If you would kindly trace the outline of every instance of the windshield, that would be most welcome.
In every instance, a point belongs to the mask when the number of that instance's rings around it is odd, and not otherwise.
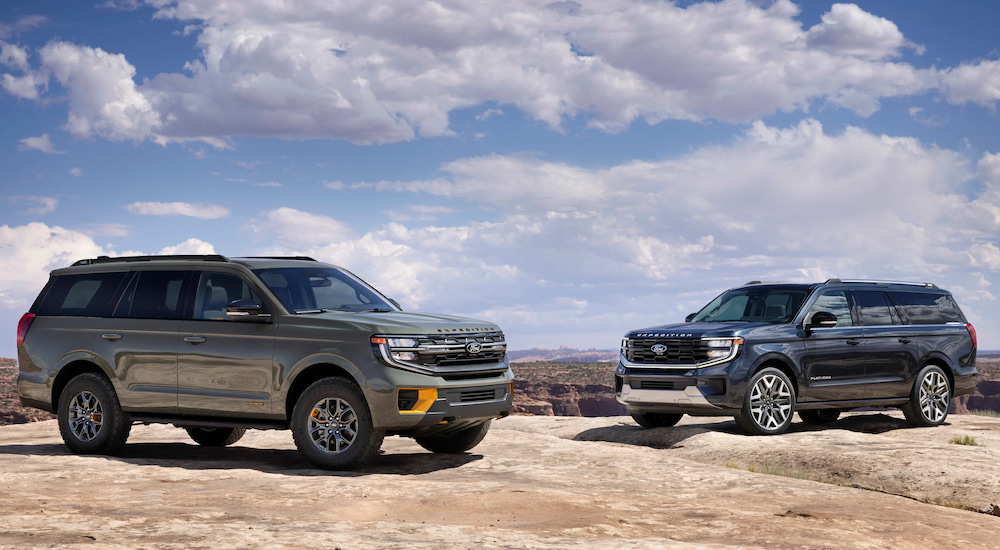
[[[314,268],[280,268],[255,270],[256,274],[289,311],[297,313],[329,311],[392,311],[397,310],[379,292],[348,272],[339,269],[326,267]]]
[[[757,322],[786,323],[792,320],[808,294],[808,290],[799,288],[775,287],[761,287],[730,290],[716,298],[695,315],[691,322]]]

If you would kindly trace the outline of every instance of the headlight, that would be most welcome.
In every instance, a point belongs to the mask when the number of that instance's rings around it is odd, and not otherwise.
[[[709,349],[707,355],[709,359],[718,359],[730,356],[739,345],[743,343],[743,338],[713,338],[704,340]]]
[[[412,338],[387,338],[387,343],[390,348],[412,348],[417,346],[418,344],[417,340]]]

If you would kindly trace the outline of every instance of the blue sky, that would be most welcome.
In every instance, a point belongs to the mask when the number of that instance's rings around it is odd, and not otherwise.
[[[1000,94],[1000,5],[990,2],[881,1],[852,4],[777,1],[643,2],[629,0],[384,2],[296,0],[120,0],[88,2],[5,1],[0,9],[0,321],[11,333],[0,354],[12,357],[14,325],[44,283],[48,271],[84,257],[135,253],[306,254],[347,267],[411,309],[469,315],[498,322],[514,349],[563,346],[615,348],[625,330],[683,319],[724,289],[752,279],[812,281],[833,277],[931,281],[951,290],[980,333],[980,348],[1000,349],[1000,134],[996,109]]]

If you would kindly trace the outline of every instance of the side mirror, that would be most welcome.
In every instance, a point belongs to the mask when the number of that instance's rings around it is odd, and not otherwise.
[[[693,318],[698,314],[696,313],[689,313],[685,318],[685,322],[691,322]]]
[[[806,326],[807,329],[818,328],[828,328],[837,326],[838,320],[834,314],[824,311],[819,311],[814,313]]]
[[[261,313],[262,305],[250,299],[238,299],[229,303],[226,308],[226,314],[229,319],[234,321],[255,322],[270,322],[271,318],[271,313]]]

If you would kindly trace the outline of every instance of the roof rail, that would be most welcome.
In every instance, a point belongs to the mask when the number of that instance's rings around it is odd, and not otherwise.
[[[823,284],[835,284],[839,283],[848,284],[865,284],[902,285],[917,286],[929,288],[938,288],[935,284],[928,282],[897,281],[883,280],[875,280],[855,279],[843,280],[832,278],[834,279],[829,279]]]
[[[743,286],[745,286],[761,284],[781,284],[785,282],[781,281],[769,281],[753,280],[748,282]]]
[[[99,256],[96,258],[79,260],[71,265],[76,266],[123,262],[149,262],[160,261],[197,260],[213,262],[229,262],[227,257],[220,255],[152,255],[148,256],[131,256],[117,257]]]
[[[250,256],[246,259],[264,259],[287,260],[295,260],[310,261],[317,262],[314,258],[307,256]]]

